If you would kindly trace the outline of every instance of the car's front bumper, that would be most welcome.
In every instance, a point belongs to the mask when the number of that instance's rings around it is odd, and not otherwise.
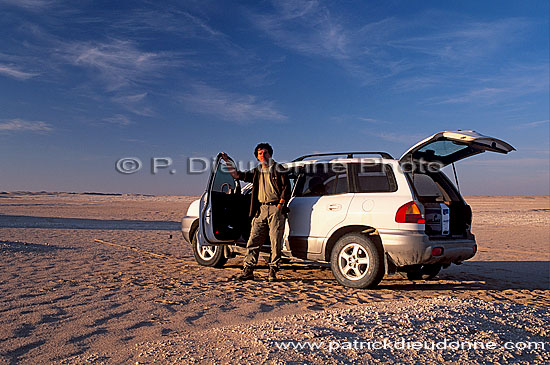
[[[185,216],[182,218],[181,231],[182,229],[182,234],[185,240],[189,243],[191,243],[192,238],[191,237],[191,231],[195,229],[195,227],[198,223],[198,217],[189,216]]]
[[[411,265],[440,264],[460,263],[473,257],[477,250],[476,242],[472,234],[471,239],[444,239],[440,240],[434,239],[430,240],[428,236],[423,232],[413,231],[405,232],[401,231],[391,231],[379,232],[383,245],[384,249],[387,253],[395,265],[399,267]],[[433,252],[433,248],[441,248],[443,251],[441,255],[434,256]]]

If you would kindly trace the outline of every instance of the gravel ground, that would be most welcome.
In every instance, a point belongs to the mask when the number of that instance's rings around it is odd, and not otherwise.
[[[287,316],[249,325],[229,326],[191,334],[175,339],[136,345],[139,355],[136,363],[149,363],[159,361],[170,363],[257,363],[292,364],[389,362],[394,363],[438,363],[445,362],[478,364],[491,363],[529,363],[546,364],[550,362],[550,312],[545,308],[535,308],[517,304],[488,302],[475,299],[459,299],[448,297],[430,299],[410,300],[388,303],[380,303],[343,309]],[[423,346],[414,350],[413,346]],[[514,346],[510,350],[504,346]],[[72,359],[78,362],[84,359]]]

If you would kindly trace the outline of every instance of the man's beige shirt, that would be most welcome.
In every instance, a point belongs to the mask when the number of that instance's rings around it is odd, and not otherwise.
[[[262,171],[259,178],[259,182],[258,199],[260,203],[266,203],[280,200],[271,181],[270,177],[270,173],[273,163],[271,160],[269,165],[261,165]]]

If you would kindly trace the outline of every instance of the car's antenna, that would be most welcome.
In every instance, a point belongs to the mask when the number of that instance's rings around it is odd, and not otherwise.
[[[460,190],[459,183],[456,170],[454,162],[453,161],[452,165],[455,179],[457,188],[459,193],[460,193]]]

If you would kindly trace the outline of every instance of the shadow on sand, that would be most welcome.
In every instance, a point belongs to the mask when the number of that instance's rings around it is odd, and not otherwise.
[[[32,252],[50,252],[58,250],[73,250],[74,248],[56,246],[54,245],[40,244],[36,244],[32,243],[22,242],[4,241],[0,240],[0,252],[25,252],[23,253]]]
[[[550,261],[475,261],[465,263],[459,266],[455,265],[441,271],[437,278],[432,280],[419,280],[411,281],[398,274],[385,277],[373,291],[382,289],[411,291],[416,290],[505,290],[509,289],[542,290],[550,290]],[[300,281],[306,283],[324,282],[337,284],[332,274],[329,279],[325,275],[330,268],[328,264],[304,263],[290,263],[281,266],[281,272],[284,276],[278,281],[285,282],[293,282]],[[258,265],[257,269],[261,276],[267,276],[268,265]],[[243,266],[237,264],[232,264],[225,267],[239,269]]]
[[[0,228],[29,228],[52,229],[81,229],[104,230],[162,230],[175,231],[181,229],[181,223],[173,221],[154,221],[132,220],[111,220],[72,218],[46,217],[11,215],[0,214]]]

